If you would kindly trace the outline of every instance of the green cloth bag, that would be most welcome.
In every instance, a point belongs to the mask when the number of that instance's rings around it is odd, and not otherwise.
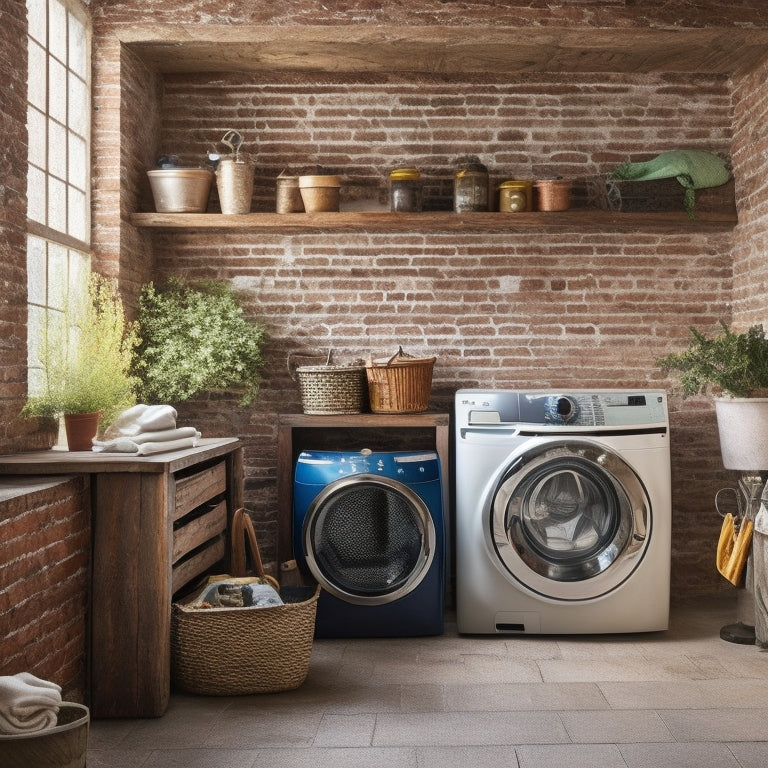
[[[632,163],[627,162],[608,174],[608,178],[614,179],[643,181],[670,178],[675,178],[685,188],[684,199],[684,206],[689,216],[693,217],[696,189],[719,186],[730,180],[730,174],[723,159],[710,152],[698,150],[676,150],[661,153],[650,161]]]

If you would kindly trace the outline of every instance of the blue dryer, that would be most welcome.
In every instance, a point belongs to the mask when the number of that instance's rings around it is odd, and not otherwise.
[[[317,609],[315,637],[398,637],[442,634],[443,628],[445,551],[445,538],[440,461],[436,452],[361,452],[301,452],[295,468],[293,534],[294,554],[301,568],[322,586]]]

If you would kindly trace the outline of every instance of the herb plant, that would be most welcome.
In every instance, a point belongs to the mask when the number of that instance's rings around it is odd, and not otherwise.
[[[206,391],[218,391],[232,387],[244,390],[240,405],[249,405],[257,397],[263,360],[261,350],[267,335],[263,323],[247,320],[235,294],[227,284],[219,281],[190,284],[172,277],[160,288],[151,283],[143,287],[139,300],[138,317],[138,332],[141,340],[134,356],[133,371],[140,381],[138,388],[139,400],[148,403],[166,403],[184,401]]]
[[[678,371],[683,398],[702,393],[711,388],[717,393],[743,398],[761,396],[768,390],[768,340],[762,325],[753,325],[746,332],[734,333],[721,320],[722,334],[710,338],[696,329],[691,327],[692,340],[685,351],[669,355],[657,361],[664,371]]]
[[[88,289],[84,300],[67,307],[57,321],[51,317],[43,332],[39,352],[43,368],[43,390],[29,399],[22,411],[23,416],[55,417],[64,414],[101,413],[101,424],[106,427],[123,410],[135,404],[135,386],[137,382],[130,372],[133,350],[137,342],[134,325],[126,322],[121,298],[114,282],[93,272],[89,278]]]

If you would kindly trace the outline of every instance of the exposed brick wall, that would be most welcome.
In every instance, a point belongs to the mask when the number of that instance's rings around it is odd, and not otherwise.
[[[64,698],[85,702],[86,680],[87,612],[90,572],[90,513],[88,483],[85,475],[69,478],[20,478],[0,484],[0,635],[3,639],[0,657],[0,676],[26,671],[61,685]],[[8,486],[15,482],[16,488],[12,493]]]
[[[766,80],[768,69],[766,65],[743,77],[735,85],[733,94],[734,104],[733,158],[739,203],[739,224],[735,232],[733,313],[735,323],[743,327],[756,323],[768,323],[768,200],[768,87]]]
[[[26,339],[26,178],[27,160],[26,117],[27,70],[26,9],[24,0],[13,0],[0,6],[0,72],[4,81],[0,93],[0,239],[0,452],[36,447],[39,436],[34,433],[35,423],[18,419],[18,414],[26,398],[26,366],[27,362]]]
[[[286,359],[290,349],[336,349],[341,357],[388,354],[401,344],[410,352],[437,354],[432,404],[450,410],[453,392],[461,386],[560,387],[665,386],[654,361],[683,341],[691,324],[707,326],[730,314],[732,234],[701,234],[692,229],[675,234],[637,233],[502,234],[343,233],[311,234],[156,233],[152,237],[158,275],[224,278],[243,291],[249,313],[264,319],[269,328],[268,371],[256,409],[240,412],[232,398],[217,397],[182,406],[181,415],[207,432],[238,434],[246,443],[246,490],[269,560],[274,542],[276,414],[300,409],[297,388],[287,372]],[[292,75],[258,79],[230,73],[216,76],[175,76],[164,79],[161,131],[155,149],[200,155],[228,128],[239,128],[257,151],[257,185],[253,209],[274,209],[274,177],[285,167],[296,171],[316,163],[346,177],[345,198],[383,197],[387,170],[403,161],[417,164],[437,192],[449,185],[455,157],[474,151],[489,165],[496,179],[556,172],[578,178],[603,172],[625,159],[681,146],[729,151],[731,97],[726,80],[712,77],[544,76],[511,82],[491,77],[480,83],[422,79],[417,83],[389,79],[386,85],[327,75],[299,84]],[[702,524],[700,510],[711,507],[714,492],[722,480],[709,405],[672,402],[675,485],[675,584],[678,592],[716,591],[720,585],[706,558],[718,526],[714,514]],[[140,173],[144,204],[152,208],[146,181]],[[694,458],[686,448],[691,440],[703,448]]]

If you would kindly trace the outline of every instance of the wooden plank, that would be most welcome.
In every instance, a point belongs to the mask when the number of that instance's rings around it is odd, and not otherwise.
[[[286,214],[258,213],[230,215],[212,213],[198,214],[135,213],[130,216],[131,223],[138,227],[172,230],[240,230],[281,233],[302,232],[375,232],[388,233],[417,232],[580,232],[589,231],[612,232],[640,231],[653,229],[695,232],[699,230],[732,228],[737,222],[737,215],[730,211],[701,213],[691,221],[683,210],[647,213],[621,213],[583,208],[563,211],[529,212],[520,213],[500,212],[460,213],[450,212],[395,213],[385,212],[338,212]]]
[[[141,518],[142,476],[130,474],[102,474],[95,478],[93,495],[94,501],[92,516],[93,552],[91,595],[91,641],[90,656],[91,682],[90,709],[93,717],[110,717],[133,716],[138,712],[139,682],[137,672],[142,666],[136,655],[140,623],[139,616],[147,602],[154,599],[154,595],[141,594],[141,574],[145,558],[152,555],[142,552]]]
[[[172,452],[141,457],[116,453],[112,454],[92,452],[74,452],[55,450],[25,452],[0,456],[0,475],[35,474],[40,475],[57,474],[112,473],[122,472],[135,473],[155,473],[176,472],[185,468],[219,456],[224,456],[241,443],[237,438],[203,438],[196,447]]]
[[[735,74],[751,69],[764,60],[768,46],[768,29],[730,26],[698,28],[551,26],[525,27],[471,26],[471,34],[466,26],[391,26],[370,24],[265,26],[246,25],[136,24],[117,31],[122,41],[148,64],[165,73],[196,72],[259,71],[338,72],[390,74],[394,72],[462,76],[473,73],[493,73],[515,75],[534,72],[608,72],[645,73],[649,72]]]
[[[218,495],[226,491],[226,463],[222,461],[216,464],[190,476],[175,480],[175,503],[172,520],[176,521],[191,511]]]
[[[227,549],[226,536],[222,535],[211,541],[210,545],[190,558],[179,563],[173,567],[172,578],[172,591],[174,595],[196,577],[206,572],[214,565],[225,558]]]
[[[202,515],[191,520],[185,525],[174,531],[172,554],[172,562],[175,563],[186,554],[223,532],[227,530],[227,508],[226,501],[222,501]]]

